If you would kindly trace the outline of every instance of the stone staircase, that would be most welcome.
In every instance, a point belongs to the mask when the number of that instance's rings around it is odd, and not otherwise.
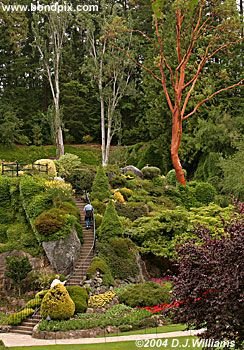
[[[81,248],[81,251],[79,259],[77,261],[72,274],[68,281],[67,281],[66,285],[80,285],[80,284],[86,275],[87,270],[89,267],[92,259],[94,255],[93,247],[94,241],[94,236],[93,225],[91,228],[87,229],[86,228],[85,222],[84,207],[87,203],[82,199],[76,199],[76,204],[79,209],[80,209],[81,219],[81,223],[83,230],[83,240],[84,240],[83,244]]]
[[[40,314],[38,313],[33,316],[28,317],[28,318],[19,325],[17,326],[12,326],[11,328],[11,332],[14,333],[24,334],[28,335],[32,335],[33,330],[34,326],[40,322],[41,318]]]
[[[71,276],[67,281],[66,285],[79,285],[82,280],[86,275],[87,270],[90,265],[92,259],[94,254],[93,250],[94,238],[94,234],[93,227],[86,229],[85,222],[84,207],[86,203],[83,199],[76,199],[76,204],[80,211],[81,219],[81,223],[83,230],[83,239],[84,241],[81,250],[80,256],[75,265],[74,270]],[[34,326],[40,322],[41,317],[38,311],[34,316],[31,316],[21,323],[21,325],[11,327],[11,332],[21,334],[32,335],[33,330]]]

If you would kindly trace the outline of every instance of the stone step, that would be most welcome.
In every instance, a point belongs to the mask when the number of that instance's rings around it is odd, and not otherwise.
[[[32,335],[32,329],[29,331],[24,330],[20,329],[11,329],[11,332],[14,333],[22,334],[27,335]]]
[[[13,328],[13,330],[31,331],[32,333],[33,327],[34,326],[26,326],[21,324],[21,325],[11,327]]]

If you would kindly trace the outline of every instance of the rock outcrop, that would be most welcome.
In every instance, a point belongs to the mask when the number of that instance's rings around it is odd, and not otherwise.
[[[48,259],[53,269],[58,273],[67,275],[73,270],[74,265],[80,254],[81,244],[75,229],[73,229],[72,233],[64,239],[57,240],[55,241],[43,242],[42,245]]]

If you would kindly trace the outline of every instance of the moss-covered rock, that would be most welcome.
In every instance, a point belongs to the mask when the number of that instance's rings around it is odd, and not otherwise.
[[[63,320],[68,319],[74,315],[75,309],[75,304],[71,298],[66,288],[61,284],[57,284],[57,285],[49,290],[44,297],[41,306],[40,312],[41,316],[45,318],[48,316],[52,319],[55,320]]]

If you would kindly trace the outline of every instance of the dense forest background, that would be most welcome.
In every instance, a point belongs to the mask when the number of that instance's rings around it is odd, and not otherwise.
[[[104,98],[106,107],[110,98],[109,76],[113,70],[119,68],[129,75],[128,85],[123,86],[124,75],[120,80],[124,91],[117,103],[114,125],[113,145],[132,146],[129,150],[135,153],[143,149],[144,157],[141,161],[141,166],[148,164],[158,166],[165,173],[172,168],[170,157],[171,117],[160,85],[156,80],[132,61],[154,62],[152,46],[145,36],[153,35],[151,0],[108,0],[99,2],[101,11],[87,14],[71,13],[66,30],[62,51],[59,76],[60,82],[60,101],[62,126],[65,144],[101,143],[101,100],[96,79],[97,75],[91,39],[97,44],[104,34],[105,28],[113,26],[127,26],[139,34],[130,42],[130,35],[122,35],[119,39],[121,44],[134,59],[126,65],[122,53],[108,46],[104,62]],[[43,61],[34,42],[34,34],[35,14],[31,12],[5,12],[0,7],[0,143],[7,146],[14,144],[33,145],[40,146],[54,143],[52,119],[53,107],[53,99],[47,75],[43,66]],[[242,159],[244,126],[243,109],[243,100],[240,89],[234,89],[220,94],[202,106],[195,116],[184,122],[184,132],[180,154],[184,168],[188,171],[189,176],[214,180],[219,174],[219,162],[232,156]],[[243,72],[243,50],[241,44],[235,46],[228,58],[223,54],[209,62],[207,69],[212,69],[212,80],[202,82],[206,90],[213,86],[230,85],[235,83]],[[49,41],[48,31],[43,24],[42,33],[48,50]],[[237,11],[242,19],[243,11],[242,2],[237,3]],[[19,0],[19,3],[29,4],[32,2]],[[142,36],[139,32],[147,34]]]

